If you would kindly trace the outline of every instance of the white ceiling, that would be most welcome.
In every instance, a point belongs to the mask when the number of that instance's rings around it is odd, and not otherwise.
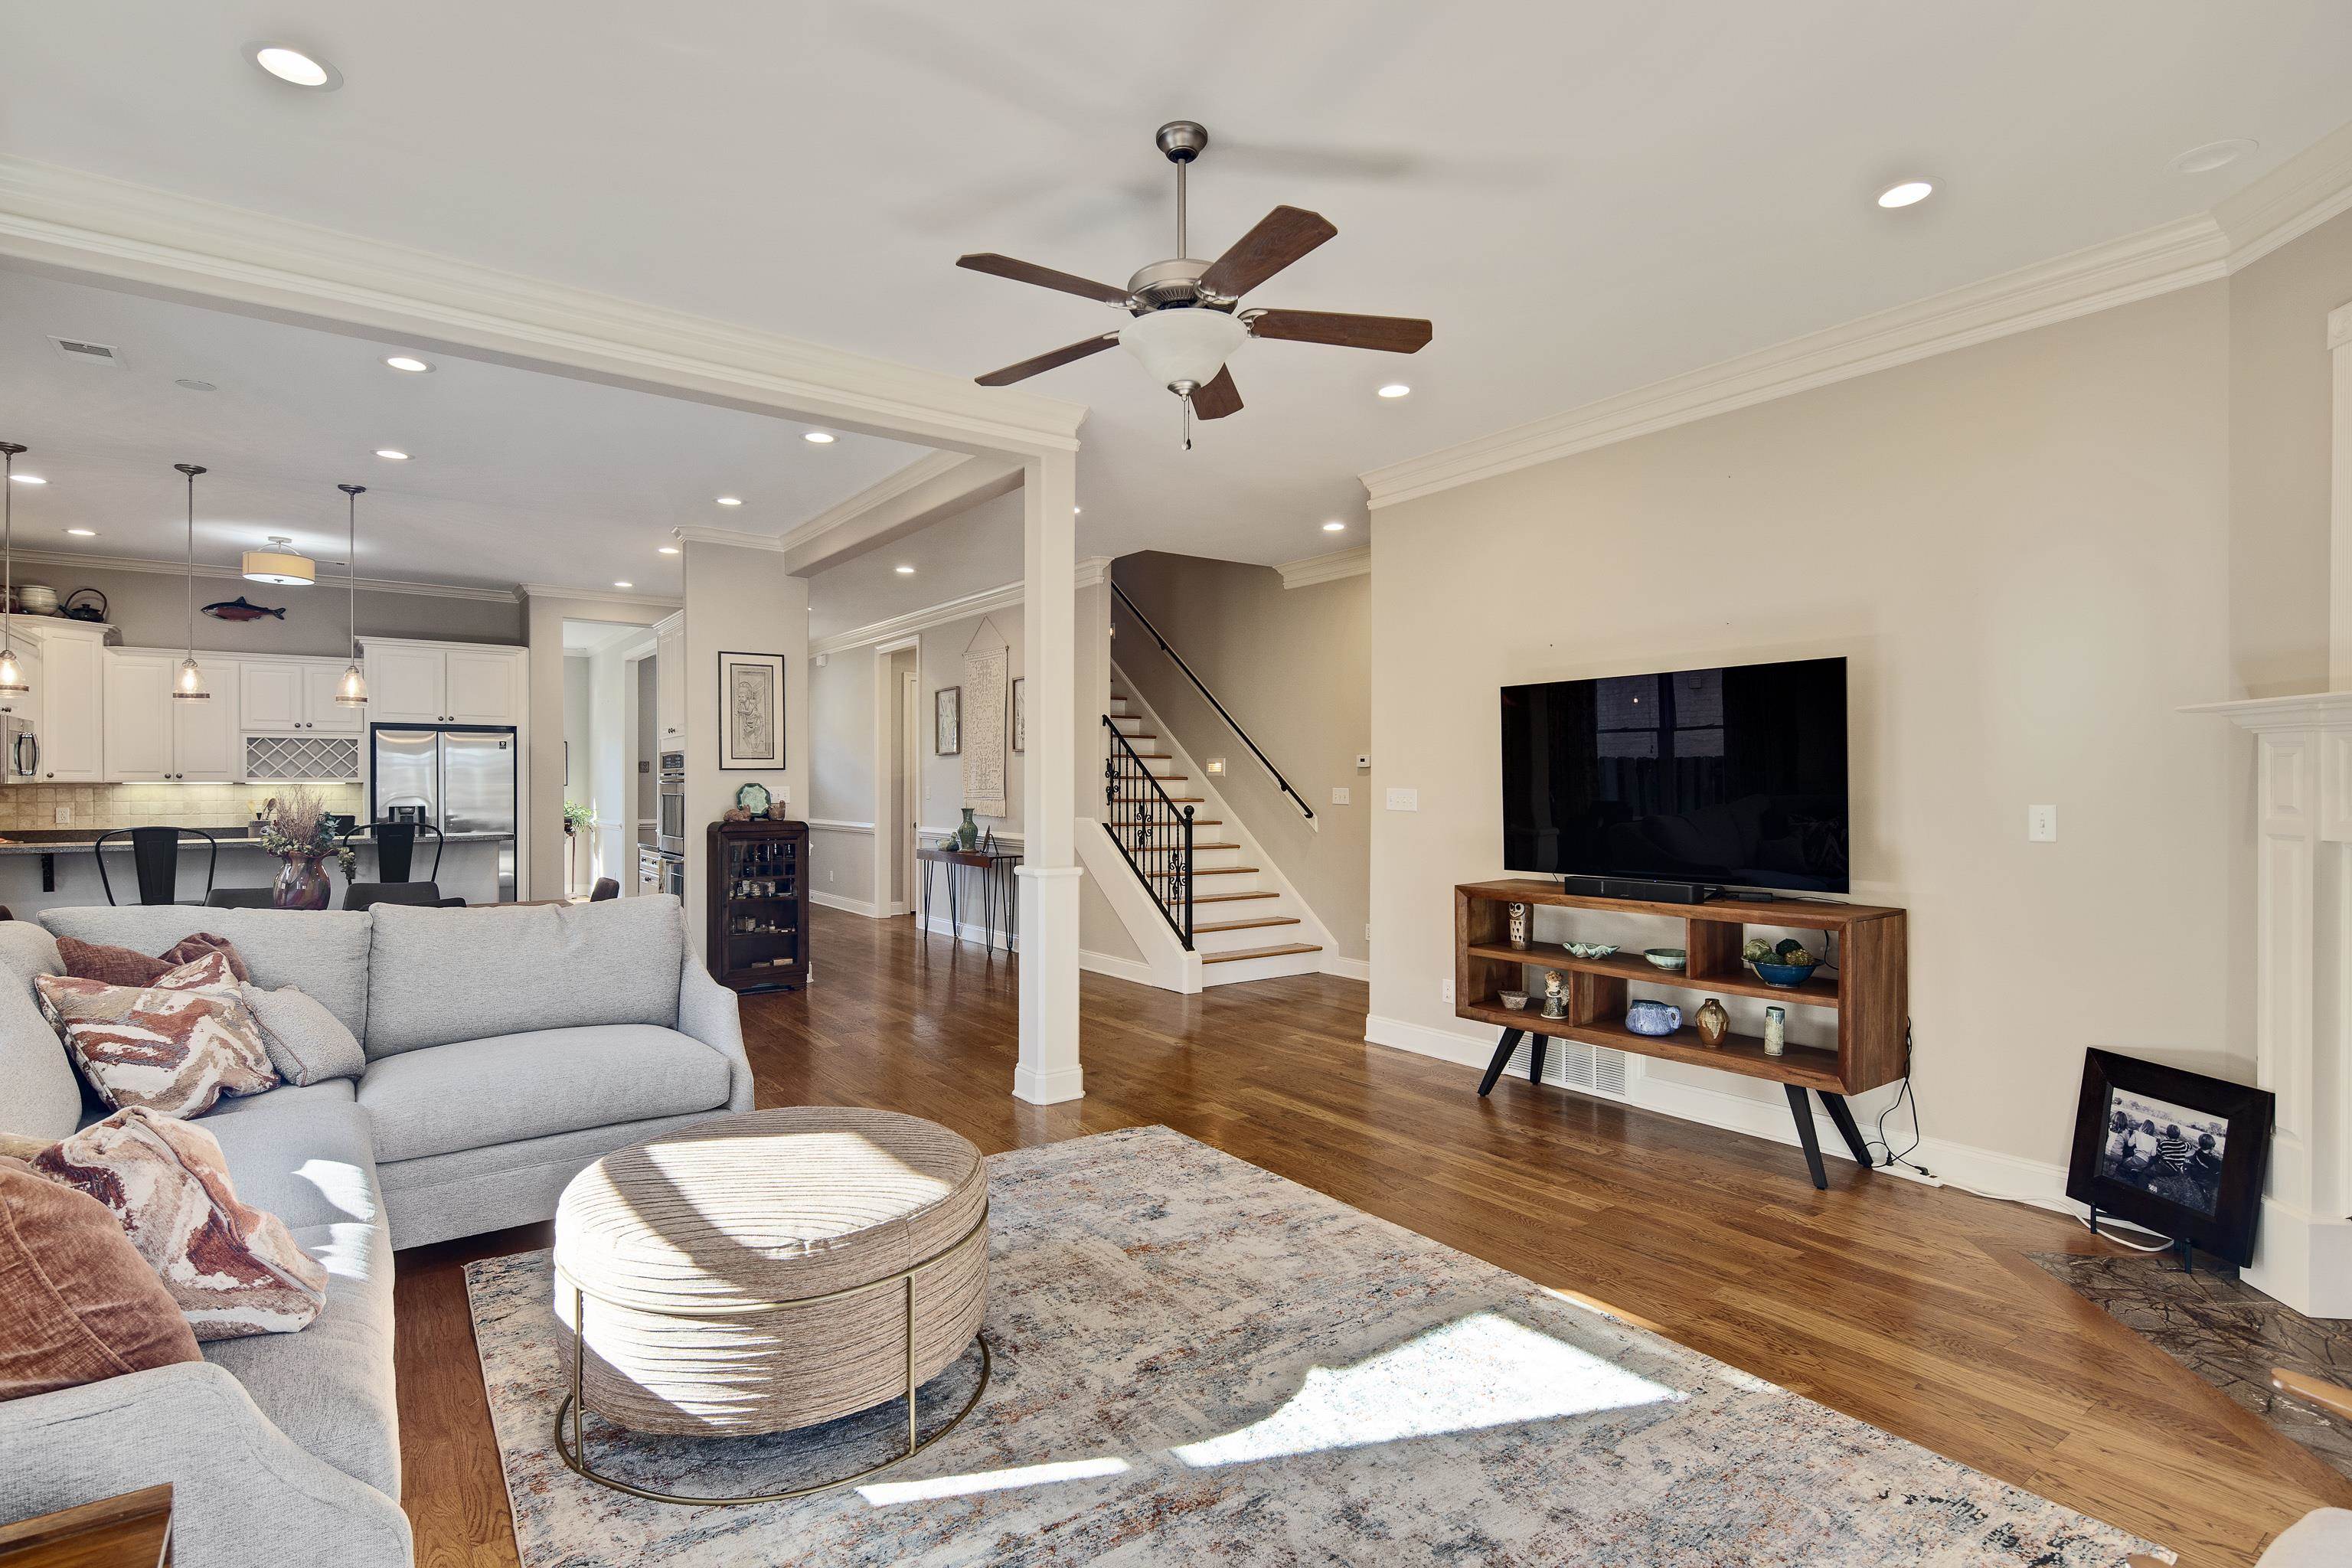
[[[991,248],[1115,283],[1171,248],[1169,171],[1149,142],[1160,120],[1199,117],[1213,138],[1192,185],[1193,250],[1212,254],[1277,201],[1321,210],[1340,236],[1251,298],[1253,302],[1431,316],[1436,341],[1412,360],[1281,342],[1247,344],[1233,364],[1248,408],[1178,450],[1175,404],[1118,353],[1041,376],[1037,389],[1092,405],[1081,463],[1082,552],[1114,554],[1146,545],[1271,563],[1352,542],[1362,524],[1358,472],[2207,208],[2352,116],[2352,6],[2336,0],[1993,0],[1961,7],[1833,0],[1427,5],[1423,0],[1286,5],[1196,0],[1164,27],[1123,12],[1022,0],[985,7],[908,0],[696,8],[585,0],[306,6],[123,0],[108,5],[20,5],[0,68],[8,151],[919,365],[972,374],[1117,324],[1101,306],[953,268],[959,251]],[[238,50],[299,15],[299,41],[343,72],[341,90],[306,93],[264,78]],[[2175,153],[2224,137],[2257,138],[2260,150],[2213,174],[2169,174]],[[1874,190],[1916,172],[1942,185],[1922,207],[1881,213]],[[1383,404],[1371,389],[1399,375],[1415,395]]]
[[[174,462],[198,462],[195,549],[198,561],[226,564],[275,532],[323,563],[345,559],[346,507],[337,483],[359,483],[360,575],[509,589],[524,582],[607,593],[621,580],[643,596],[679,593],[678,558],[657,553],[679,523],[780,533],[929,452],[921,447],[846,434],[824,447],[803,440],[807,425],[436,353],[431,374],[395,373],[382,362],[404,347],[19,273],[0,273],[0,437],[28,447],[16,466],[50,482],[14,487],[18,545],[104,555],[177,559],[186,552],[186,495]],[[48,341],[50,334],[105,343],[121,351],[119,366],[69,358]],[[404,463],[375,458],[379,447],[409,452]],[[178,379],[208,381],[217,391],[185,391]],[[65,535],[79,525],[99,531],[94,540]],[[717,506],[720,493],[740,497],[740,507]]]

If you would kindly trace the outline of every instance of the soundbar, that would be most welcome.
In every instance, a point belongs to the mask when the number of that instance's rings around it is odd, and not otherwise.
[[[1699,883],[1587,876],[1570,876],[1562,878],[1562,892],[1585,896],[1633,900],[1673,904],[1700,904],[1720,890]]]

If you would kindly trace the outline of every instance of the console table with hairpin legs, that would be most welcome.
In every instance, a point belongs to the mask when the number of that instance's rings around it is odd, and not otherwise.
[[[992,953],[998,908],[1003,907],[1008,954],[1017,954],[1018,879],[1014,872],[1021,859],[1020,854],[1002,849],[961,849],[946,843],[926,845],[918,837],[915,855],[922,869],[922,927],[928,933],[930,924],[932,864],[945,866],[952,940],[961,940],[962,926],[960,919],[959,872],[966,869],[980,871],[983,903],[984,946]]]

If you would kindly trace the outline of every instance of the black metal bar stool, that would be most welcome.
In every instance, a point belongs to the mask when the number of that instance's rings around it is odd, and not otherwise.
[[[218,841],[211,833],[196,828],[172,826],[142,826],[111,830],[100,836],[93,846],[102,886],[110,906],[117,903],[106,868],[104,850],[110,839],[127,836],[131,843],[141,905],[170,905],[176,902],[179,851],[183,836],[193,836],[205,841],[211,850],[205,880],[205,897],[191,901],[202,905],[210,897],[217,869]]]
[[[408,820],[380,820],[354,826],[343,836],[343,845],[348,848],[356,837],[368,836],[377,848],[378,881],[385,883],[409,883],[415,847],[419,829],[433,834],[435,853],[432,869],[423,882],[437,882],[438,868],[446,840],[440,827],[430,822]]]

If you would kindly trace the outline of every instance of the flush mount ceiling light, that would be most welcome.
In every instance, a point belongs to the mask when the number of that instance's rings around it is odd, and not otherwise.
[[[720,496],[716,499],[716,503],[722,506],[736,507],[743,504],[741,498],[731,496]]]
[[[1921,178],[1897,183],[1882,191],[1875,198],[1877,206],[1886,209],[1896,209],[1911,206],[1927,199],[1935,190],[1934,183]]]
[[[278,585],[311,585],[315,581],[315,562],[293,551],[291,538],[273,535],[268,541],[269,548],[246,551],[242,554],[241,575],[247,580]]]
[[[77,537],[96,537],[97,533],[95,530],[79,527],[65,529],[67,534]]]
[[[380,448],[375,450],[374,455],[383,459],[395,461],[410,461],[411,454],[401,450],[391,448]]]
[[[2173,173],[2185,175],[2200,174],[2218,169],[2257,149],[2259,142],[2251,138],[2229,138],[2189,149],[2172,159],[2169,167]]]
[[[1385,384],[1377,389],[1377,396],[1385,399],[1397,399],[1408,396],[1412,389],[1407,384],[1400,383]]]
[[[808,442],[822,445],[834,443],[836,438],[832,433],[822,431],[810,431],[804,433],[803,439]]]
[[[305,51],[286,44],[263,42],[247,46],[247,54],[259,68],[277,79],[299,88],[332,90],[343,84],[341,73],[331,64]]]
[[[1344,521],[1335,520],[1324,522],[1321,526],[1324,532],[1335,532],[1343,531],[1347,526]]]
[[[436,368],[432,363],[415,356],[404,354],[386,357],[383,363],[392,369],[408,374],[429,374]]]

